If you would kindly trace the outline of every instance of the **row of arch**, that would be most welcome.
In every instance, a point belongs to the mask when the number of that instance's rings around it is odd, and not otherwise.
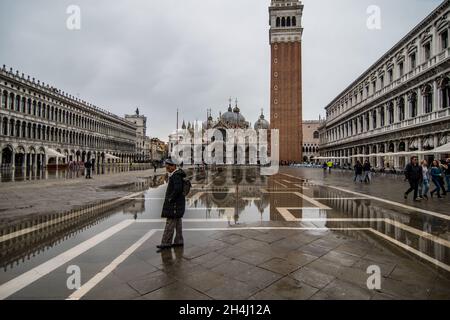
[[[375,129],[396,123],[415,118],[420,115],[431,114],[433,111],[447,109],[450,105],[450,89],[449,80],[446,76],[438,80],[437,86],[438,90],[434,92],[432,84],[426,84],[420,88],[420,98],[416,92],[418,88],[394,99],[385,104],[374,108],[361,115],[347,121],[334,128],[327,131],[325,137],[327,141],[320,141],[323,143],[335,141],[369,131]],[[440,109],[435,105],[435,94],[437,96]],[[421,105],[418,104],[421,97],[422,98]]]
[[[117,152],[107,153],[103,151],[95,151],[79,149],[64,149],[56,148],[57,152],[64,155],[66,157],[60,159],[47,153],[45,147],[19,145],[15,147],[11,144],[8,144],[0,148],[0,163],[2,168],[9,168],[14,167],[18,168],[33,167],[42,168],[45,166],[55,164],[67,164],[71,162],[83,162],[94,159],[96,164],[117,163],[129,163],[133,161],[134,155],[131,153],[125,153]]]
[[[0,120],[0,135],[19,138],[52,142],[65,144],[76,145],[87,147],[104,149],[127,150],[131,152],[134,150],[134,142],[129,142],[117,141],[117,139],[95,136],[82,132],[78,132],[74,130],[61,129],[56,127],[22,120],[13,118],[9,118],[5,116]]]
[[[291,16],[293,17],[287,16],[289,17],[277,17],[276,20],[276,27],[293,27],[297,26],[297,20],[295,16]]]
[[[303,153],[318,153],[319,151],[319,147],[317,146],[303,146]]]
[[[358,160],[370,159],[374,167],[384,168],[385,167],[393,167],[403,169],[411,155],[402,156],[404,155],[391,156],[392,153],[415,151],[431,151],[430,155],[432,158],[432,150],[438,147],[450,142],[449,132],[444,132],[440,134],[428,135],[417,137],[413,137],[405,139],[394,140],[384,143],[370,143],[363,145],[351,147],[330,151],[324,152],[322,156],[329,157],[350,157],[356,155],[362,155],[359,159],[352,157],[347,160],[341,159],[338,161],[342,164],[350,161],[353,165]],[[426,158],[428,155],[419,155],[420,158]],[[385,157],[389,157],[390,159],[385,159]]]
[[[117,134],[124,133],[130,135],[131,139],[134,131],[130,127],[129,131],[120,128],[103,122],[80,115],[74,112],[69,111],[29,98],[24,97],[4,90],[3,91],[0,97],[1,101],[0,105],[2,109],[7,109],[41,118],[51,121],[57,122],[68,125],[105,134]]]

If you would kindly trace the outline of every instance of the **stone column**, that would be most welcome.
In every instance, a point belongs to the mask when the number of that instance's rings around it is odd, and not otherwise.
[[[393,165],[396,170],[399,166],[399,160],[400,156],[396,156],[398,155],[394,156],[394,163]],[[394,153],[398,152],[399,143],[395,142],[394,143]]]
[[[417,101],[417,115],[420,116],[424,114],[423,105],[424,97],[421,92],[421,91],[420,87],[418,90]]]
[[[436,80],[434,80],[433,83],[433,100],[432,111],[436,111],[439,110],[439,93],[438,84]]]
[[[404,98],[405,106],[405,120],[408,120],[410,118],[411,112],[411,103],[408,98],[408,96],[406,93],[403,98]]]
[[[15,169],[15,152],[13,149],[12,153],[12,157],[11,160],[12,158],[11,164],[11,168],[14,169]]]
[[[399,106],[397,101],[393,101],[393,109],[394,123],[400,122],[399,121]]]
[[[3,164],[2,161],[2,156],[3,152],[1,151],[3,151],[1,147],[0,148],[0,170]]]
[[[26,165],[27,158],[26,160],[27,156],[26,158],[26,153],[23,153],[22,168],[24,171],[26,168],[27,163]]]

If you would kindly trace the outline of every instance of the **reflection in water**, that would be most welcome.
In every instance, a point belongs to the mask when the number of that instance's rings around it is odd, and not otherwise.
[[[379,206],[376,202],[369,200],[355,200],[341,199],[346,196],[341,193],[328,190],[320,189],[315,192],[317,197],[325,197],[336,198],[328,203],[334,209],[328,213],[326,226],[330,228],[367,228],[374,231],[363,233],[370,236],[377,241],[381,240],[379,235],[384,235],[384,238],[389,240],[394,243],[399,242],[447,265],[450,265],[450,250],[447,239],[449,239],[448,226],[448,221],[430,215],[417,213],[398,209],[394,210],[389,207]],[[330,219],[350,219],[354,220],[350,222],[342,221],[334,221]],[[354,235],[353,230],[350,234]]]
[[[0,236],[0,267],[6,270],[8,267],[12,268],[14,263],[19,264],[19,260],[23,262],[41,253],[98,224],[114,215],[119,211],[137,213],[138,211],[135,206],[136,202],[141,204],[140,208],[145,210],[145,205],[139,200],[124,200],[120,199],[115,201],[108,200],[99,202],[94,205],[88,205],[78,209],[57,214],[45,215],[19,222],[13,223],[6,223],[1,221]],[[164,176],[156,176],[134,183],[134,188],[129,190],[136,192],[144,191],[150,188],[156,188],[164,183]]]
[[[4,168],[0,170],[0,182],[7,182],[30,181],[37,180],[60,179],[73,179],[82,177],[86,174],[84,168],[71,169],[64,167],[57,169],[43,169],[35,167],[27,168],[25,169],[20,167],[13,170]],[[98,175],[117,174],[116,173],[150,169],[151,165],[149,164],[136,164],[131,167],[128,165],[98,165],[93,169],[92,174],[93,176]]]
[[[284,221],[288,219],[279,212],[284,212],[291,216],[294,226],[318,228],[340,228],[342,233],[358,240],[397,250],[399,255],[405,255],[409,247],[416,257],[422,254],[443,264],[449,266],[448,221],[428,215],[412,212],[368,199],[355,199],[345,193],[310,183],[306,180],[289,177],[282,174],[266,177],[259,174],[258,168],[250,167],[237,167],[204,171],[186,170],[193,184],[188,200],[186,219],[203,219],[224,218],[235,223],[252,223],[264,221]],[[74,212],[33,219],[0,230],[0,266],[5,267],[38,254],[82,231],[104,222],[117,213],[122,213],[121,219],[159,219],[165,190],[165,176],[157,176],[133,185],[119,186],[131,191],[147,190],[143,196],[120,204],[120,207],[106,203]],[[39,228],[8,239],[3,238],[21,230],[29,230],[34,227]],[[314,199],[330,209],[320,209]],[[165,256],[168,265],[173,262],[173,257]],[[406,250],[400,250],[400,245],[407,246]],[[360,231],[353,228],[365,228]],[[162,252],[168,255],[172,251]]]

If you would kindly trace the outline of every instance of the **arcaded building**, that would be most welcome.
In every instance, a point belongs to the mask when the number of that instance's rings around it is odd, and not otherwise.
[[[322,120],[304,120],[302,128],[303,134],[303,146],[302,144],[303,160],[305,162],[316,162],[315,158],[319,156],[319,143],[320,145],[319,129],[322,123]]]
[[[0,72],[0,162],[2,168],[35,167],[43,167],[49,164],[60,164],[72,161],[85,161],[89,159],[95,159],[97,163],[116,162],[128,162],[133,158],[136,146],[136,126],[122,118],[88,103],[32,78],[28,77],[3,66]]]
[[[326,107],[326,123],[320,128],[320,156],[331,157],[347,157],[348,160],[338,159],[340,163],[369,159],[375,167],[393,167],[403,169],[413,151],[421,151],[420,157],[430,159],[435,156],[431,151],[450,142],[450,68],[449,25],[450,1],[445,1],[432,12],[332,101]]]
[[[282,163],[291,162],[295,162],[299,163],[303,161],[302,150],[302,36],[303,30],[301,23],[303,8],[301,1],[295,0],[272,0],[269,10],[270,16],[271,73],[270,108],[270,117],[271,129],[278,129],[280,137],[280,160]]]

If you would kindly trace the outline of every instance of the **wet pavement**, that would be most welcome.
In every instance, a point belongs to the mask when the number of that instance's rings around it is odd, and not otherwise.
[[[450,267],[448,223],[449,203],[447,199],[418,204],[398,198],[397,194],[405,185],[400,178],[377,176],[371,186],[352,184],[350,173],[336,172],[325,176],[321,170],[284,168],[275,176],[260,176],[258,168],[236,167],[206,172],[187,171],[192,178],[193,185],[183,223],[186,246],[157,253],[155,247],[160,241],[164,224],[160,214],[166,185],[161,181],[139,189],[129,189],[127,195],[113,203],[107,201],[61,215],[48,216],[44,221],[31,221],[18,227],[0,231],[0,299],[317,299],[450,299]],[[379,266],[381,273],[381,289],[370,290],[367,285],[369,266]],[[70,288],[74,269],[80,271],[81,285],[79,289]]]

